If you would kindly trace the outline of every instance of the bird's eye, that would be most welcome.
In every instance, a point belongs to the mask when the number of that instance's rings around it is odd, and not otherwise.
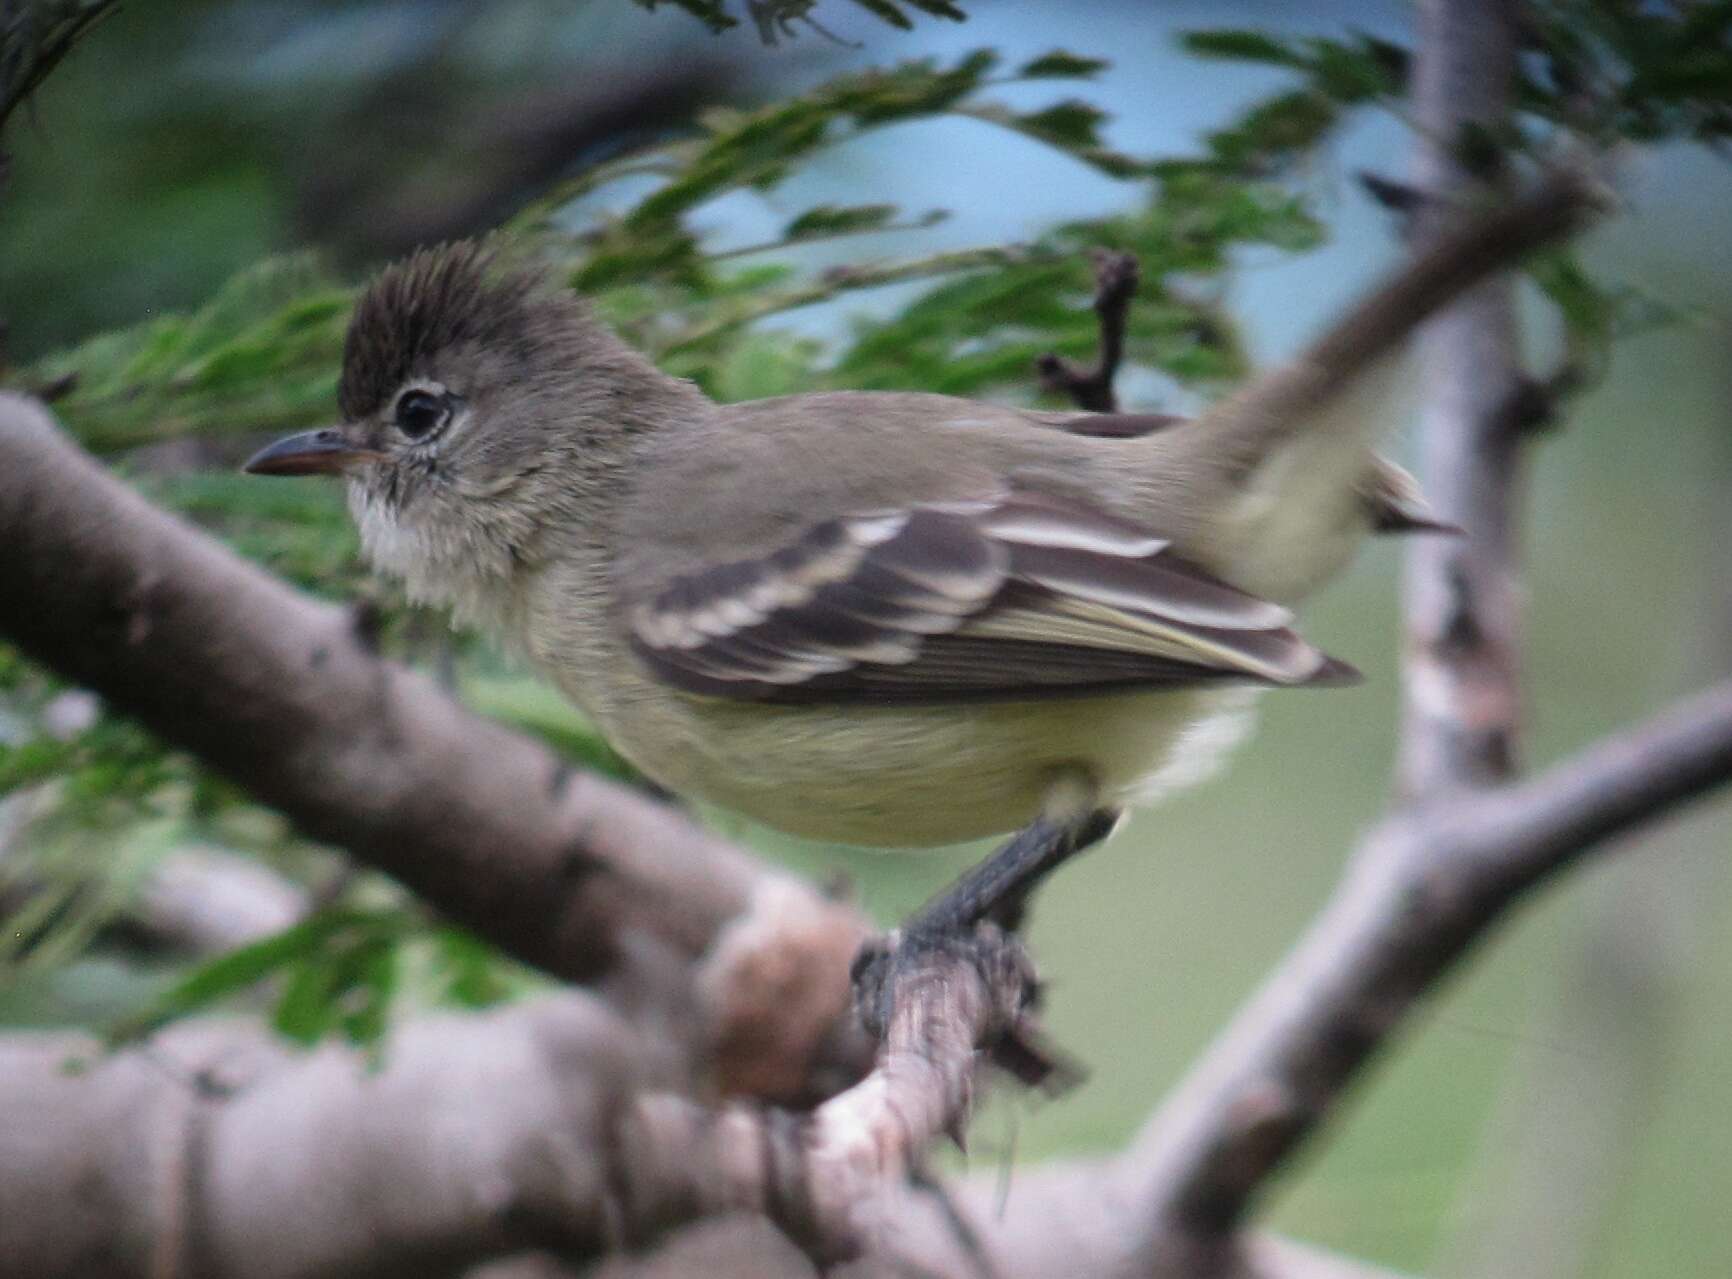
[[[448,397],[425,390],[411,390],[404,393],[397,402],[395,412],[395,425],[410,440],[420,440],[426,438],[445,423],[450,413]]]

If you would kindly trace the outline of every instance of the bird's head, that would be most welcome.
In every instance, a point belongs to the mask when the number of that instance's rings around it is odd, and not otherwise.
[[[510,577],[550,521],[589,518],[628,446],[657,404],[694,391],[660,374],[593,319],[581,298],[536,271],[503,266],[486,246],[462,242],[422,251],[383,271],[363,292],[347,331],[339,390],[340,424],[279,439],[250,458],[244,470],[262,476],[343,475],[368,557],[382,570],[401,577],[417,599],[463,602],[477,582]]]
[[[558,428],[572,425],[568,413],[548,412],[553,405],[580,399],[571,383],[582,383],[586,350],[601,334],[575,295],[552,287],[536,272],[501,268],[487,249],[473,242],[460,242],[417,253],[382,272],[360,296],[347,332],[338,395],[342,424],[289,437],[267,447],[245,463],[247,472],[268,475],[341,474],[392,506],[406,507],[439,490],[493,492],[539,461]]]

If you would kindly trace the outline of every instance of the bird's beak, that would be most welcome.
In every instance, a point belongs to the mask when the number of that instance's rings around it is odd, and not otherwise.
[[[374,450],[358,447],[337,428],[326,428],[288,436],[269,445],[251,457],[242,468],[246,473],[259,475],[290,476],[340,473],[356,463],[379,460],[384,456]]]

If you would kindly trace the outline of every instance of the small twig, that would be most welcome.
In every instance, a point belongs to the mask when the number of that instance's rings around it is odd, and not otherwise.
[[[1128,311],[1140,280],[1140,266],[1134,254],[1099,249],[1092,251],[1096,275],[1096,289],[1093,304],[1099,323],[1099,356],[1091,366],[1082,366],[1051,351],[1039,357],[1035,366],[1045,389],[1068,396],[1082,409],[1106,413],[1116,412],[1118,405],[1113,383],[1122,359]]]
[[[747,0],[748,12],[758,28],[761,41],[768,47],[775,47],[781,38],[793,39],[797,36],[796,23],[803,22],[824,39],[843,48],[856,49],[862,47],[859,42],[845,40],[820,23],[811,13],[817,0]]]

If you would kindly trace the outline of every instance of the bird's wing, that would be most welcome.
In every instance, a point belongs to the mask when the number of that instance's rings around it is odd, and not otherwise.
[[[1230,680],[1292,686],[1352,678],[1352,670],[1304,642],[1290,627],[1287,610],[1225,584],[1171,553],[1166,542],[1133,524],[1072,501],[1020,491],[989,501],[924,505],[826,520],[769,555],[715,564],[679,577],[624,608],[632,645],[658,679],[690,693],[760,701],[905,704],[1076,695],[1124,687],[1177,687]]]

